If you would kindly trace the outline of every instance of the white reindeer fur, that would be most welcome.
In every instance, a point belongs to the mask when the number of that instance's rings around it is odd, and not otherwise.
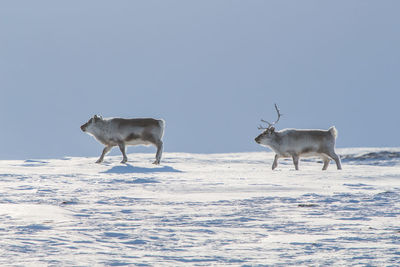
[[[122,162],[126,162],[127,158],[125,152],[125,145],[153,145],[157,147],[157,151],[155,164],[159,164],[161,157],[163,144],[162,140],[164,132],[165,122],[164,120],[145,119],[131,119],[111,118],[103,119],[100,117],[95,116],[85,124],[81,126],[82,130],[93,136],[101,143],[105,145],[103,152],[97,163],[99,163],[103,161],[105,154],[109,152],[113,146],[119,146],[124,158]]]
[[[324,162],[323,170],[326,170],[329,164],[331,157],[336,163],[338,169],[341,169],[340,159],[335,152],[335,140],[337,136],[337,129],[333,126],[327,130],[307,129],[284,129],[276,132],[273,127],[267,129],[254,140],[261,145],[269,147],[276,153],[274,162],[272,167],[274,170],[277,166],[277,161],[279,158],[292,157],[296,170],[298,169],[298,161],[300,156],[318,156],[322,158]]]

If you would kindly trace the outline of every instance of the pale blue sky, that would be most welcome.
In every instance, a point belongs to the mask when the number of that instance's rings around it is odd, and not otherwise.
[[[70,156],[98,156],[102,148],[93,138],[81,132],[79,126],[96,113],[108,117],[156,117],[166,119],[165,151],[202,153],[256,151],[265,150],[254,142],[260,118],[272,121],[276,116],[273,104],[278,103],[284,115],[276,128],[326,128],[335,125],[339,132],[337,147],[380,146],[399,146],[400,50],[400,1],[237,1],[233,0],[191,1],[126,1],[10,1],[0,1],[0,115],[2,148],[0,152],[0,159],[44,158]],[[130,148],[129,152],[155,150]]]

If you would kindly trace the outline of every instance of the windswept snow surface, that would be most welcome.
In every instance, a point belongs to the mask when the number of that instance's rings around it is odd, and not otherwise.
[[[269,152],[212,154],[165,153],[161,166],[152,165],[154,154],[130,154],[128,164],[120,164],[121,156],[108,156],[104,164],[94,164],[95,158],[71,158],[44,160],[0,161],[0,265],[35,266],[39,265],[52,266],[201,266],[218,265],[248,266],[355,265],[398,266],[400,262],[400,149],[343,149],[339,151],[343,159],[343,171],[337,171],[334,163],[326,172],[321,171],[322,163],[317,160],[301,160],[300,171],[294,171],[291,160],[281,160],[277,170],[271,171],[273,154]]]

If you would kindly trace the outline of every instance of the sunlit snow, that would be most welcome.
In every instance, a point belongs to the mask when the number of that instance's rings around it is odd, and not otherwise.
[[[154,154],[130,154],[128,164],[120,164],[121,156],[108,156],[103,164],[94,164],[95,158],[69,158],[44,160],[0,161],[0,265],[36,266],[41,265],[63,266],[67,265],[80,266],[106,265],[111,266],[187,266],[232,265],[236,266],[275,265],[379,265],[400,265],[400,149],[338,149],[344,169],[340,172],[332,162],[328,171],[321,171],[322,163],[317,159],[305,159],[300,162],[300,171],[295,171],[291,160],[281,160],[277,170],[271,171],[273,153],[267,152],[212,154],[164,153],[161,166],[152,165]]]

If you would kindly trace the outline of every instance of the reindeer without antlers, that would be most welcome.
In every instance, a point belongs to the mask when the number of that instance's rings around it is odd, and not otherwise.
[[[275,103],[275,108],[277,112],[278,116],[277,120],[273,123],[263,120],[260,121],[268,124],[268,128],[260,126],[257,128],[264,131],[254,139],[260,145],[269,147],[276,153],[272,167],[273,171],[278,165],[278,158],[292,158],[296,170],[299,170],[298,165],[300,156],[316,156],[322,158],[324,164],[322,169],[326,171],[332,158],[336,163],[337,169],[341,170],[341,164],[339,156],[335,152],[335,142],[337,135],[337,129],[333,126],[327,130],[311,129],[284,129],[279,131],[275,131],[275,124],[279,121],[281,114],[277,105]]]
[[[128,159],[126,153],[126,146],[131,145],[153,145],[157,147],[156,158],[154,164],[160,164],[162,154],[163,146],[162,138],[164,133],[165,123],[163,119],[143,118],[134,118],[130,119],[118,118],[113,118],[105,119],[96,115],[92,118],[89,121],[81,126],[81,130],[93,136],[101,143],[105,146],[100,157],[95,163],[101,163],[104,159],[105,155],[115,146],[119,147],[123,156],[123,159],[121,163],[126,163]]]

